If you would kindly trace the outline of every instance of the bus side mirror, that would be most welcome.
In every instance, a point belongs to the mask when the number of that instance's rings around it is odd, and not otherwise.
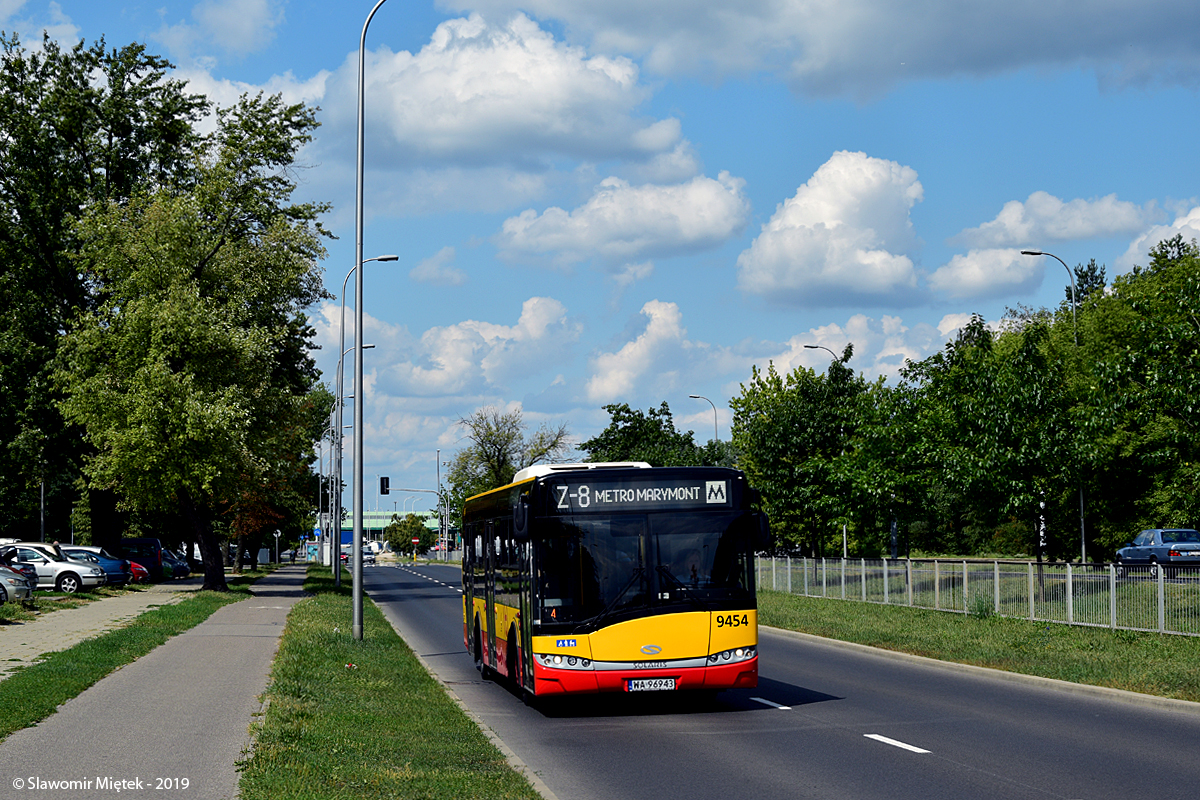
[[[760,512],[758,515],[758,539],[756,543],[756,550],[767,550],[770,546],[770,536],[769,521],[765,513]]]
[[[513,508],[513,528],[514,538],[518,541],[528,541],[530,537],[528,525],[529,521],[529,513],[528,508],[529,500],[528,495],[521,495],[518,499]]]

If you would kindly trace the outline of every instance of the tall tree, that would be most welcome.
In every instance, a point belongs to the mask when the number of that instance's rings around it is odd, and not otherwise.
[[[65,341],[57,375],[65,397],[60,407],[68,420],[80,426],[93,450],[83,469],[90,487],[115,491],[128,509],[181,513],[202,550],[206,588],[224,589],[223,563],[213,525],[219,517],[237,526],[253,516],[261,520],[266,492],[295,486],[284,479],[309,459],[318,409],[310,396],[319,390],[305,308],[325,296],[316,262],[324,255],[318,218],[323,204],[291,204],[293,159],[315,125],[314,110],[260,94],[219,113],[219,129],[198,169],[196,185],[185,193],[162,189],[122,204],[111,201],[90,209],[79,225],[79,266],[96,282],[99,305],[83,314]]]
[[[166,77],[171,65],[136,44],[108,50],[103,41],[64,48],[47,36],[34,51],[25,50],[16,36],[0,35],[0,233],[0,455],[0,528],[28,530],[36,516],[39,483],[45,480],[51,510],[48,535],[66,535],[68,515],[53,510],[71,508],[81,452],[81,439],[66,428],[57,408],[51,374],[61,333],[72,330],[77,313],[94,305],[92,276],[79,271],[73,257],[81,247],[74,221],[90,208],[112,202],[122,203],[140,192],[168,186],[187,187],[196,179],[195,159],[204,141],[193,125],[209,107],[201,96],[187,93],[183,83]]]
[[[1137,527],[1190,526],[1200,522],[1200,392],[1200,248],[1178,235],[1151,248],[1149,265],[1137,268],[1114,281],[1113,290],[1095,309],[1109,335],[1098,352],[1092,422],[1095,428],[1100,466],[1109,484],[1127,500],[1122,507],[1109,510],[1125,523],[1106,530],[1105,545],[1120,546]],[[1133,497],[1122,489],[1138,487]]]
[[[510,483],[518,470],[535,464],[561,462],[570,449],[569,432],[565,423],[555,427],[543,425],[531,434],[526,434],[526,426],[519,408],[505,413],[491,406],[482,408],[459,420],[471,445],[457,452],[451,462],[444,499],[453,518],[461,514],[463,501],[470,496]]]
[[[579,445],[579,449],[588,453],[588,461],[602,462],[643,461],[653,466],[689,466],[701,464],[702,455],[695,444],[692,431],[681,432],[676,429],[668,403],[663,400],[659,408],[651,408],[644,414],[624,403],[606,405],[603,409],[610,414],[611,422],[601,433]]]
[[[754,367],[750,383],[742,385],[740,394],[729,402],[734,411],[732,440],[751,485],[760,490],[778,542],[801,547],[813,554],[822,552],[836,529],[849,522],[857,510],[852,468],[864,401],[869,386],[847,364],[854,350],[848,345],[841,358],[833,361],[823,376],[801,366],[782,376],[771,363],[765,373]]]

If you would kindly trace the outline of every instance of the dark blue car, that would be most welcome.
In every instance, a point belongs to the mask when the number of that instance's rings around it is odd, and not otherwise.
[[[77,545],[60,545],[60,548],[67,557],[91,561],[98,564],[104,571],[106,575],[106,584],[112,586],[125,586],[132,578],[132,572],[128,561],[117,557],[100,547]]]
[[[1142,531],[1134,540],[1118,550],[1115,560],[1124,567],[1147,566],[1150,574],[1156,574],[1160,564],[1166,571],[1167,575],[1173,575],[1180,569],[1185,567],[1200,568],[1200,532],[1192,529],[1148,529]]]

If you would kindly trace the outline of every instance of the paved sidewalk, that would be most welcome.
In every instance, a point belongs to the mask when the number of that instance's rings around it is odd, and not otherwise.
[[[147,585],[142,591],[96,601],[81,607],[47,613],[30,622],[0,626],[0,680],[6,678],[19,666],[30,664],[43,654],[66,649],[95,636],[125,625],[152,607],[177,603],[189,593],[199,590],[203,581],[200,576],[182,581]],[[43,600],[44,605],[53,601]]]
[[[0,795],[7,797],[36,797],[40,800],[143,797],[155,799],[230,800],[237,797],[237,764],[251,743],[250,726],[259,710],[282,630],[291,606],[303,597],[304,565],[284,567],[253,584],[254,597],[219,609],[208,620],[104,678],[35,727],[18,731],[0,744]]]

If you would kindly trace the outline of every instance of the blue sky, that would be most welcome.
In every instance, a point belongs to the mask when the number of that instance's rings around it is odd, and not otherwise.
[[[367,506],[374,475],[389,475],[393,486],[432,488],[437,448],[445,460],[464,443],[457,419],[484,405],[521,409],[530,425],[566,422],[578,442],[608,423],[602,405],[619,401],[644,409],[668,400],[680,426],[710,437],[713,410],[693,393],[715,401],[721,438],[729,436],[729,401],[755,365],[826,367],[829,354],[802,345],[855,346],[854,366],[869,376],[893,377],[906,358],[920,359],[937,350],[974,311],[995,323],[1010,305],[1054,306],[1068,280],[1057,260],[1019,256],[1027,247],[1053,252],[1072,265],[1095,257],[1113,276],[1129,270],[1162,237],[1200,237],[1198,106],[1200,5],[1174,0],[1095,0],[1073,3],[862,0],[573,0],[392,2],[380,9],[368,32],[365,255],[396,253],[399,263],[366,267],[366,427]],[[192,87],[227,105],[242,92],[264,90],[320,106],[323,126],[303,155],[301,198],[333,202],[326,285],[337,295],[353,260],[354,108],[357,40],[371,3],[239,0],[138,4],[0,0],[0,27],[34,44],[44,29],[61,41],[143,42],[172,61]],[[331,377],[336,360],[337,302],[313,310],[322,368]]]

